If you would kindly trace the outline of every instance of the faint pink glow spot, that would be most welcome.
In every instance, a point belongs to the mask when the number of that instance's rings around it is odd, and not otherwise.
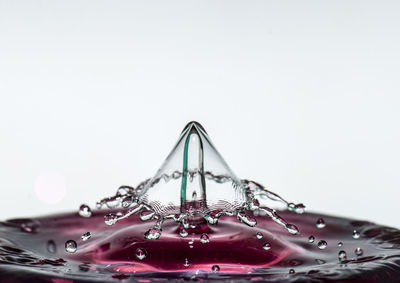
[[[38,199],[47,204],[56,204],[60,202],[65,197],[67,189],[66,186],[65,177],[57,172],[53,172],[47,171],[49,172],[44,172],[36,178],[34,185],[35,192]]]

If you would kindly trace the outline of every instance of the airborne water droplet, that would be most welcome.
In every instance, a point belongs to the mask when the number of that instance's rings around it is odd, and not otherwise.
[[[319,229],[321,229],[325,227],[326,226],[325,222],[323,218],[319,218],[316,223],[316,227]]]
[[[218,265],[214,265],[212,266],[212,270],[214,273],[218,273],[220,271],[220,267]]]
[[[327,246],[327,242],[323,240],[322,240],[318,242],[318,248],[321,249],[325,249]]]
[[[66,240],[65,246],[65,250],[69,253],[75,253],[77,249],[77,243],[73,240],[68,240],[67,242]]]
[[[310,235],[308,239],[309,243],[313,243],[315,240],[315,238],[312,234],[311,237]]]
[[[359,239],[360,237],[360,233],[358,231],[354,230],[352,236],[354,239]]]
[[[271,248],[271,244],[267,242],[263,244],[263,249],[266,250],[270,250]]]
[[[140,260],[142,260],[147,257],[147,251],[143,248],[137,248],[135,252],[135,256]]]
[[[339,251],[338,255],[339,261],[343,261],[347,259],[347,255],[345,251],[341,250],[342,251]]]
[[[363,249],[359,247],[358,246],[355,250],[355,254],[358,256],[364,255],[363,254]]]
[[[263,238],[263,234],[261,232],[257,232],[256,234],[256,238],[258,239],[262,239]]]
[[[82,204],[79,209],[79,215],[82,217],[88,218],[91,217],[92,213],[92,212],[89,206],[85,204]]]
[[[85,241],[91,238],[91,233],[89,232],[85,232],[87,233],[82,234],[81,238],[84,242]]]
[[[203,233],[200,237],[200,242],[204,244],[209,242],[209,237],[208,235],[204,233],[204,235]]]

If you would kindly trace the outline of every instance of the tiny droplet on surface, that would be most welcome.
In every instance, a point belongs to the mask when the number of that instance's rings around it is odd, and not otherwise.
[[[263,249],[266,250],[270,250],[271,248],[271,244],[267,242],[263,244]]]
[[[203,233],[200,237],[200,242],[204,244],[209,242],[209,236],[205,233]]]
[[[89,232],[84,232],[86,233],[82,234],[81,238],[84,242],[85,241],[91,238],[91,232],[87,231]]]
[[[137,257],[140,260],[142,260],[147,257],[147,251],[143,248],[137,248],[135,252],[136,259]]]
[[[360,237],[360,233],[358,231],[354,230],[352,236],[354,239],[359,239]]]
[[[315,238],[312,234],[310,237],[309,235],[308,241],[309,243],[313,243],[315,240]]]
[[[327,242],[323,240],[322,240],[318,242],[318,248],[321,249],[325,249],[327,246]]]
[[[355,250],[355,254],[358,256],[364,255],[363,254],[363,249],[359,247],[358,246]]]
[[[218,265],[214,265],[212,266],[212,270],[214,273],[218,273],[220,271],[220,267]]]
[[[256,238],[258,239],[262,239],[263,238],[263,234],[261,232],[257,232],[256,234]]]
[[[88,218],[92,216],[92,212],[89,206],[85,204],[82,204],[79,209],[79,215],[82,217]]]
[[[323,218],[319,218],[316,223],[316,227],[319,229],[321,229],[325,227],[326,226],[325,222]]]

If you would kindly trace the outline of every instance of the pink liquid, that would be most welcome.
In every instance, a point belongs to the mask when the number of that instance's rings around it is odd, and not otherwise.
[[[93,212],[92,218],[79,217],[77,213],[56,215],[33,219],[18,219],[0,223],[0,282],[91,282],[120,281],[157,282],[169,279],[234,280],[239,280],[286,282],[321,280],[325,282],[339,280],[343,282],[398,282],[400,278],[400,231],[393,228],[383,227],[367,222],[307,213],[299,215],[285,211],[279,213],[291,223],[296,223],[300,231],[299,235],[292,235],[267,217],[257,216],[258,225],[252,228],[242,224],[232,217],[222,217],[217,225],[200,225],[195,229],[187,229],[188,234],[185,238],[179,235],[180,229],[173,220],[164,223],[161,237],[157,240],[146,240],[143,233],[152,226],[151,222],[142,222],[136,214],[111,226],[105,226],[103,219],[104,211]],[[69,240],[77,241],[77,249],[75,253],[66,253],[65,242]],[[318,229],[315,224],[319,218],[323,218],[326,226]],[[85,241],[81,240],[81,234],[91,231],[91,238]],[[339,259],[338,255],[341,250],[347,254],[347,258]],[[204,240],[200,239],[203,234],[208,235],[208,242]],[[354,229],[359,234],[359,238],[353,238]],[[326,241],[327,245],[323,250],[321,242]],[[311,235],[316,239],[312,242],[308,241]],[[337,246],[339,242],[343,243],[341,247]],[[358,254],[354,253],[359,247]]]

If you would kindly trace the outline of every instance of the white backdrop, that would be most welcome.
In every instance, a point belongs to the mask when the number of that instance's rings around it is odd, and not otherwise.
[[[93,205],[99,199],[114,192],[120,184],[134,185],[155,173],[175,142],[183,126],[190,120],[196,120],[203,124],[220,152],[239,177],[257,180],[288,199],[306,204],[309,210],[375,221],[384,224],[400,227],[398,212],[400,177],[400,111],[399,81],[400,75],[400,1],[98,1],[0,1],[0,219],[23,217],[76,209],[84,202]]]

